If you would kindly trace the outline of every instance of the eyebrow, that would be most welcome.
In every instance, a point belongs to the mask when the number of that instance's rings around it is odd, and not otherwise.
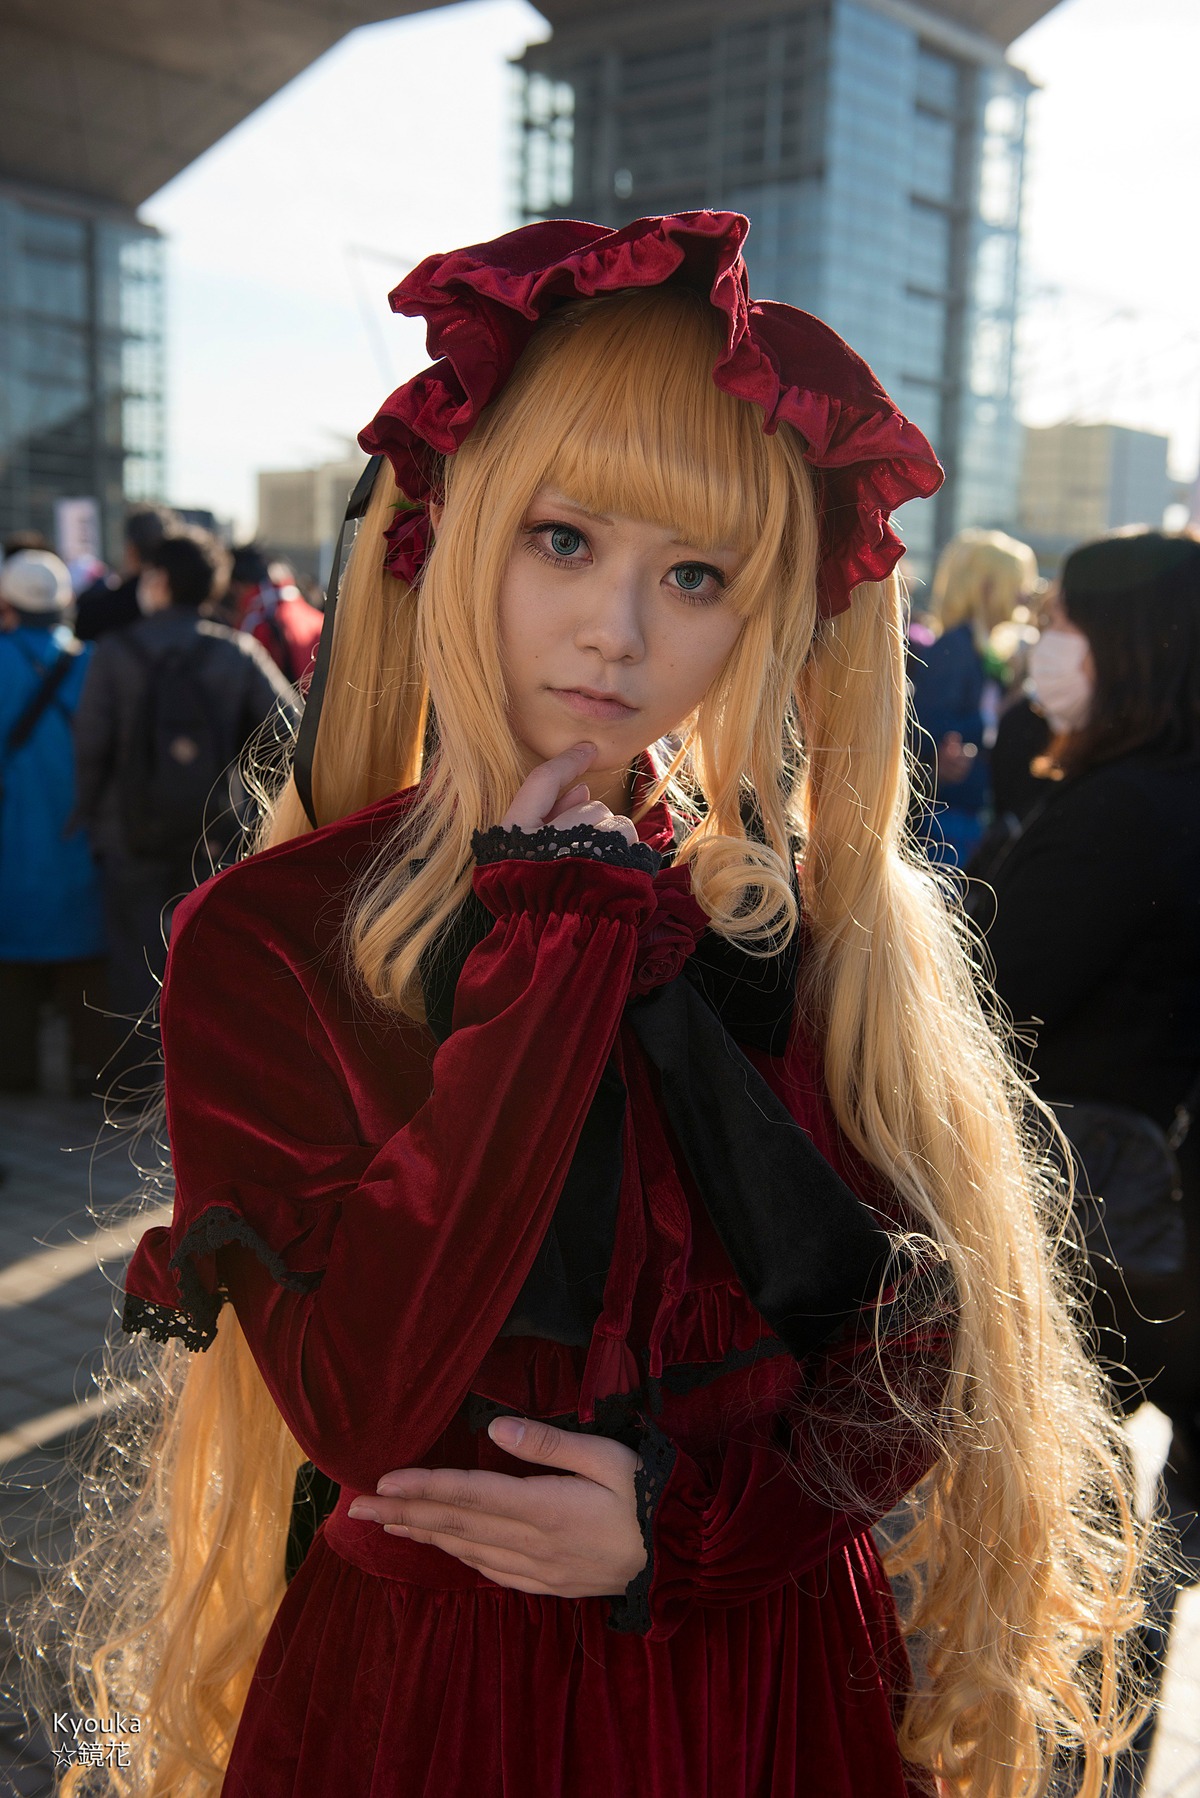
[[[611,516],[593,511],[556,489],[549,489],[553,503],[564,505],[595,522],[611,526],[615,522]],[[676,536],[669,539],[669,547],[692,548],[700,548],[704,553],[737,556],[739,553],[736,547],[727,545],[715,545],[705,549],[691,540]]]
[[[684,548],[699,548],[702,553],[720,555],[736,556],[740,553],[734,546],[726,545],[715,545],[707,547],[695,544],[692,540],[673,537],[670,541],[670,546]]]
[[[595,512],[556,489],[547,489],[551,497],[551,503],[564,505],[590,519],[610,526],[615,522],[611,516]]]

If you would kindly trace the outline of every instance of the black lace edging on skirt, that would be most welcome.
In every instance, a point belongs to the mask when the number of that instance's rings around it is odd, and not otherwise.
[[[210,1254],[228,1242],[236,1241],[251,1249],[278,1284],[296,1292],[310,1292],[320,1284],[324,1271],[299,1272],[288,1269],[285,1262],[233,1208],[226,1206],[211,1207],[188,1230],[168,1262],[180,1281],[182,1305],[178,1308],[153,1302],[133,1293],[126,1293],[120,1327],[127,1333],[145,1331],[156,1341],[181,1340],[190,1351],[206,1351],[217,1336],[217,1318],[227,1296],[223,1290],[211,1295],[204,1286],[195,1268],[193,1256]]]
[[[655,875],[662,865],[662,857],[645,843],[629,844],[618,831],[583,824],[564,829],[545,824],[533,831],[497,825],[472,834],[472,849],[478,866],[508,859],[543,861],[580,857],[636,869]]]

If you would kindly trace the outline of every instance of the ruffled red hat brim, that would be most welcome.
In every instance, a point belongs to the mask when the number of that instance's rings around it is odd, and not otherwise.
[[[818,582],[820,612],[827,618],[845,609],[857,583],[886,578],[905,551],[889,517],[901,503],[936,492],[945,475],[924,435],[898,411],[867,365],[827,324],[784,303],[751,301],[741,248],[750,223],[738,213],[702,211],[638,220],[616,232],[573,219],[528,224],[489,243],[427,258],[390,293],[392,310],[428,320],[427,345],[435,363],[393,393],[358,439],[367,453],[387,455],[398,486],[414,508],[400,511],[388,533],[388,570],[412,583],[430,548],[428,503],[437,497],[439,459],[458,450],[484,408],[502,389],[542,317],[575,299],[675,281],[704,292],[726,321],[726,344],[712,371],[717,386],[760,407],[766,432],[785,422],[800,434],[808,463],[820,474],[821,550]]]

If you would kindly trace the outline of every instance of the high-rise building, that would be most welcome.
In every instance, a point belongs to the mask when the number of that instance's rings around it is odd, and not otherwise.
[[[156,231],[138,221],[132,211],[99,201],[0,183],[0,534],[29,527],[53,535],[56,499],[87,498],[98,500],[109,557],[118,555],[123,501],[160,499],[164,478],[162,241]]]
[[[1025,429],[1018,520],[1021,532],[1051,567],[1071,547],[1125,525],[1160,527],[1175,490],[1168,469],[1169,439],[1163,435],[1107,423],[1062,423],[1048,427]]]
[[[746,251],[753,293],[816,312],[863,353],[896,401],[930,437],[948,473],[942,493],[901,512],[910,576],[927,576],[936,549],[962,526],[1010,524],[1016,512],[1021,442],[1014,414],[1013,369],[1026,104],[1032,83],[1007,59],[1003,45],[1051,7],[1034,4],[977,5],[973,0],[742,0],[736,9],[703,0],[662,0],[602,7],[548,0],[553,36],[520,58],[520,184],[524,217],[575,216],[617,226],[639,215],[714,206],[744,211],[753,223]]]
[[[0,9],[0,533],[31,528],[53,534],[56,500],[96,501],[107,557],[119,556],[125,502],[164,497],[163,266],[161,239],[137,220],[136,207],[354,26],[445,3],[435,0],[223,0],[220,6],[147,5],[144,0],[12,0]]]

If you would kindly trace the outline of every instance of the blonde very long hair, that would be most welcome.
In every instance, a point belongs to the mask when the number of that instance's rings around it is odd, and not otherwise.
[[[901,1750],[951,1792],[996,1798],[1041,1792],[1068,1756],[1087,1796],[1103,1790],[1108,1755],[1129,1733],[1121,1643],[1139,1614],[1139,1537],[1123,1440],[1083,1347],[1071,1289],[1058,1264],[1067,1198],[1048,1173],[1031,1120],[1039,1116],[978,996],[956,914],[920,855],[906,847],[904,627],[898,582],[859,586],[847,613],[819,625],[816,612],[817,500],[800,441],[788,427],[765,435],[759,412],[713,385],[720,326],[705,301],[661,288],[581,303],[543,322],[512,379],[446,468],[446,505],[436,545],[416,593],[383,573],[383,535],[399,498],[385,464],[353,550],[341,597],[315,768],[316,809],[327,822],[418,782],[418,799],[352,900],[345,943],[367,998],[419,1017],[418,957],[469,889],[471,831],[501,818],[525,772],[507,721],[497,622],[498,587],[529,502],[545,480],[591,509],[667,524],[693,544],[735,544],[746,558],[727,595],[745,624],[723,670],[672,746],[643,811],[664,792],[692,827],[680,850],[715,929],[765,952],[765,931],[797,927],[788,871],[799,840],[808,947],[803,1001],[822,1038],[830,1099],[845,1136],[893,1184],[952,1266],[960,1309],[949,1394],[935,1431],[936,1467],[909,1502],[909,1525],[890,1557],[921,1671],[902,1718]],[[57,1620],[72,1644],[70,1675],[102,1707],[123,1706],[151,1719],[142,1764],[111,1783],[142,1798],[214,1798],[256,1659],[284,1588],[284,1545],[300,1451],[272,1403],[228,1303],[208,1352],[140,1343],[140,1384],[122,1409],[135,1467],[120,1505],[109,1501],[61,1583]],[[270,798],[258,844],[278,844],[308,829],[293,782],[285,778]],[[748,839],[743,819],[748,797],[757,801],[764,841]]]

